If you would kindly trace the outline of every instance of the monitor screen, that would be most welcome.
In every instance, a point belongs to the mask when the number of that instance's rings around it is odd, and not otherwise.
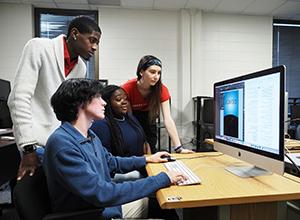
[[[12,127],[12,123],[8,106],[7,107],[7,102],[9,94],[11,89],[10,86],[10,82],[5,80],[0,79],[0,128],[10,128]]]
[[[258,167],[274,172],[283,174],[284,144],[284,110],[285,88],[285,66],[280,66],[220,82],[214,84],[215,116],[215,149],[248,162]]]

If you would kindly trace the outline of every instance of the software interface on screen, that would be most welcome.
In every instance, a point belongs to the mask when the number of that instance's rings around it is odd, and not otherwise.
[[[280,73],[275,73],[270,75],[258,77],[224,85],[216,86],[215,90],[216,112],[216,120],[215,124],[216,128],[216,138],[230,142],[242,145],[245,147],[253,148],[279,155],[279,137],[280,119],[279,115],[280,97]]]

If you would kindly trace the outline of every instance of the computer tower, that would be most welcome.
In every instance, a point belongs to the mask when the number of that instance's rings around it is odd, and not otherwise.
[[[196,146],[197,151],[208,151],[213,150],[205,143],[205,139],[209,138],[213,138],[214,134],[214,101],[212,97],[204,96],[198,96],[193,98],[194,104],[194,121],[193,121]]]

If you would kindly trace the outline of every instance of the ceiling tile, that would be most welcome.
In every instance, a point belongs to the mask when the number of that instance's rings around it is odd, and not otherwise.
[[[56,4],[52,2],[53,3],[33,3],[34,7],[41,8],[57,8]]]
[[[90,10],[90,8],[88,4],[65,4],[57,3],[57,7],[61,9],[71,9],[86,10]]]
[[[238,13],[242,13],[245,9],[249,5],[256,0],[222,0],[214,9],[213,11],[215,12]]]
[[[244,13],[249,14],[257,14],[266,15],[270,15],[272,11],[273,11],[282,5],[286,0],[258,0],[260,1],[255,1],[250,4],[244,11]]]
[[[201,9],[205,11],[210,11],[214,8],[215,8],[219,1],[220,3],[220,0],[219,0],[189,0],[186,5],[185,8],[194,8]]]
[[[271,14],[276,17],[280,16],[280,17],[284,16],[291,17],[294,15],[295,15],[299,14],[300,10],[300,1],[288,1],[286,2],[278,8],[274,10]]]
[[[174,10],[178,10],[182,8],[191,9],[200,9],[204,11],[226,13],[241,14],[256,15],[273,16],[277,18],[288,19],[299,19],[300,7],[300,0],[120,0],[121,2],[120,8],[145,9]],[[87,0],[0,0],[0,3],[19,3],[32,4],[36,7],[56,8],[57,5],[59,8],[78,9],[97,9],[102,5],[89,5]],[[105,1],[109,2],[113,2],[113,0],[91,0],[89,1],[97,1],[101,2]]]
[[[29,3],[27,4],[34,3],[52,3],[55,1],[53,0],[22,0],[23,3]]]
[[[22,3],[22,0],[0,0],[0,3]]]
[[[88,4],[87,0],[53,0],[57,3],[64,4]]]
[[[171,9],[179,10],[183,8],[184,8],[185,4],[186,4],[187,0],[154,0],[154,9],[164,9],[168,10],[169,9],[173,10]]]
[[[101,7],[102,6],[96,5],[89,5],[91,11],[92,10],[98,10],[100,6]]]
[[[152,9],[153,7],[153,0],[121,0],[121,6],[124,8],[133,8],[148,9]]]
[[[120,0],[87,0],[87,2],[91,5],[106,6],[119,7],[121,4]]]

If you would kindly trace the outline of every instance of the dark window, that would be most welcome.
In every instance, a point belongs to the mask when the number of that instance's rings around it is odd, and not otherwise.
[[[98,11],[78,10],[70,10],[54,9],[38,8],[34,8],[35,24],[35,36],[38,37],[49,38],[53,38],[61,34],[67,34],[67,29],[70,22],[74,17],[81,15],[89,16],[93,19],[98,23]],[[86,61],[87,67],[87,77],[90,78],[98,79],[99,74],[97,69],[96,69],[98,57],[96,52],[95,57],[92,57],[87,63]]]
[[[284,64],[286,67],[287,72],[286,77],[286,88],[288,92],[289,98],[299,98],[300,96],[300,35],[300,22],[294,21],[278,20],[274,20],[273,27],[273,66]]]

